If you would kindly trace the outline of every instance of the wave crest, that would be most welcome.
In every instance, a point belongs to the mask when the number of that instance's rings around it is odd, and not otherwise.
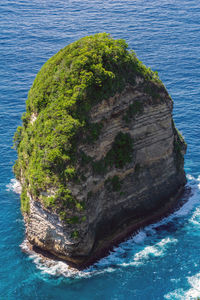
[[[9,191],[15,192],[17,194],[21,194],[22,188],[20,183],[17,179],[13,178],[14,179],[11,179],[9,184],[6,185],[6,190]]]

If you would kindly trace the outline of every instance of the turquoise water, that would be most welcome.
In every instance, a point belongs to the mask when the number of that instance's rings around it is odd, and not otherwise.
[[[119,300],[126,299],[194,299],[200,295],[200,173],[200,129],[199,125],[200,113],[200,61],[199,57],[200,41],[200,2],[196,0],[152,1],[147,0],[123,1],[114,0],[100,1],[22,0],[3,0],[0,6],[0,300],[17,299],[21,300],[70,299],[107,299]],[[24,110],[27,93],[35,76],[44,62],[61,48],[83,36],[104,31],[109,32],[116,38],[125,38],[131,47],[145,64],[158,71],[174,101],[174,117],[177,126],[183,134],[188,144],[185,167],[191,192],[185,205],[175,213],[162,221],[145,228],[129,240],[118,247],[108,256],[89,269],[78,273],[71,270],[64,263],[45,265],[31,252],[29,256],[23,252],[20,246],[24,240],[24,225],[20,210],[19,196],[16,192],[16,186],[13,180],[12,166],[16,158],[16,152],[11,148],[13,135],[20,122],[20,117]]]

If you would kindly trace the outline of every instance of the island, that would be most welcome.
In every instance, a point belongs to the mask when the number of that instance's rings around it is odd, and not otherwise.
[[[146,67],[136,56],[135,52],[128,49],[127,43],[121,39],[115,39],[105,32],[85,37],[62,49],[45,63],[37,75],[29,92],[25,112],[22,117],[22,126],[18,127],[14,137],[14,144],[17,150],[18,158],[14,166],[15,175],[22,185],[21,206],[26,228],[26,236],[30,246],[44,255],[67,261],[71,265],[79,269],[86,267],[107,253],[115,245],[132,234],[141,227],[158,219],[175,207],[186,182],[184,167],[184,155],[186,151],[186,143],[175,126],[172,116],[173,102],[164,85],[159,78],[157,73]]]

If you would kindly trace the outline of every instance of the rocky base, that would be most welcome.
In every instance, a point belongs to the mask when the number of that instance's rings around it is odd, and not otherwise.
[[[180,208],[187,200],[191,192],[190,188],[186,187],[183,184],[179,189],[176,195],[172,196],[166,204],[166,205],[155,212],[152,215],[145,218],[140,218],[128,221],[114,233],[101,240],[98,241],[94,247],[92,254],[88,258],[84,257],[84,259],[77,258],[77,263],[74,258],[72,262],[71,257],[63,256],[58,256],[58,253],[53,254],[52,251],[45,250],[44,247],[41,248],[27,240],[26,245],[30,250],[38,254],[44,260],[51,260],[67,262],[69,266],[78,270],[82,270],[88,267],[96,262],[100,259],[108,255],[110,251],[112,251],[113,247],[118,246],[122,242],[123,242],[131,236],[135,234],[141,229],[151,224],[155,223],[168,216]]]

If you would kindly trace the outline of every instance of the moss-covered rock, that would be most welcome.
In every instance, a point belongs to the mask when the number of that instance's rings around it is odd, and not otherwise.
[[[156,73],[145,67],[136,57],[135,52],[127,50],[128,46],[124,40],[115,40],[109,34],[103,33],[86,37],[65,47],[45,63],[36,77],[28,95],[26,106],[26,112],[22,117],[23,125],[18,127],[14,137],[14,141],[18,152],[18,159],[14,167],[15,176],[20,179],[24,178],[23,183],[24,188],[34,197],[38,197],[41,193],[53,188],[59,191],[49,199],[42,198],[45,206],[57,208],[67,205],[64,197],[60,197],[59,190],[68,188],[68,182],[79,177],[77,164],[80,154],[77,150],[77,142],[94,143],[103,129],[103,123],[90,123],[90,109],[99,102],[110,97],[123,90],[127,84],[134,84],[136,78],[139,74],[146,81],[156,82],[162,85]],[[107,165],[115,165],[120,168],[131,159],[132,143],[127,134],[119,133],[116,137],[113,147],[107,154],[103,162],[93,162],[95,172],[105,173]],[[130,105],[125,117],[129,121],[132,116],[142,111],[142,104],[137,101]]]
[[[21,207],[25,220],[27,240],[33,245],[62,259],[69,261],[78,267],[85,266],[101,256],[114,244],[126,237],[141,226],[157,218],[172,207],[178,194],[186,182],[184,170],[184,157],[186,146],[183,139],[176,129],[172,119],[172,100],[158,76],[138,60],[134,52],[129,50],[125,40],[116,40],[106,33],[102,33],[80,39],[64,48],[46,62],[36,77],[28,95],[26,110],[22,117],[22,126],[19,126],[15,134],[14,141],[18,156],[13,170],[22,184]]]

